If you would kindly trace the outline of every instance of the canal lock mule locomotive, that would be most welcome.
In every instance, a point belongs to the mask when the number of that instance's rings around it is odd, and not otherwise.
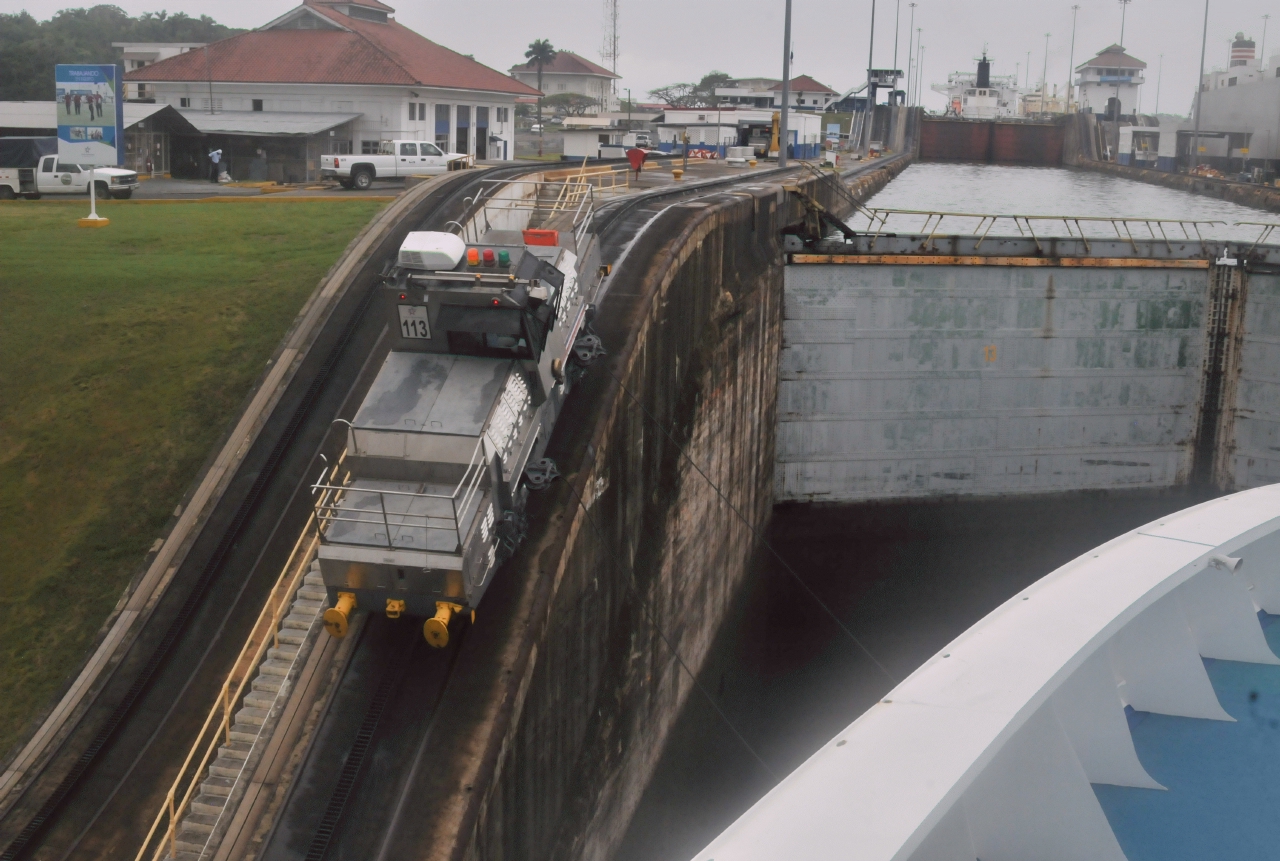
[[[410,232],[374,298],[373,312],[386,316],[392,346],[352,420],[345,422],[345,453],[312,487],[321,539],[317,554],[331,605],[323,619],[331,635],[345,637],[352,613],[363,611],[424,618],[423,635],[432,646],[446,646],[453,616],[475,611],[497,570],[524,538],[526,502],[530,491],[545,488],[556,476],[555,465],[543,454],[565,399],[585,368],[604,352],[590,325],[600,278],[595,237],[582,230],[491,230],[473,244],[452,233]]]

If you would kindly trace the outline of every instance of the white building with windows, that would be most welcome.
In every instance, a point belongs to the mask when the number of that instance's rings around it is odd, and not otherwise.
[[[112,47],[122,50],[122,62],[126,72],[142,68],[164,59],[204,47],[205,43],[153,43],[113,42]],[[137,84],[125,83],[124,88],[124,99],[129,100],[146,100],[151,97],[146,84]]]
[[[615,83],[620,77],[609,70],[574,53],[562,50],[557,52],[552,62],[542,67],[542,92],[547,96],[574,93],[596,100],[598,112],[615,112],[621,109]],[[536,88],[538,77],[536,66],[532,62],[513,66],[509,72],[513,78],[531,88]]]
[[[148,100],[175,107],[208,138],[195,151],[174,154],[173,174],[202,176],[208,169],[204,147],[222,147],[233,178],[304,182],[316,178],[320,155],[377,151],[382,141],[397,139],[429,140],[447,151],[463,152],[479,159],[509,159],[514,157],[514,110],[516,97],[538,96],[536,89],[427,39],[395,21],[392,8],[376,0],[307,0],[261,28],[126,70],[127,85],[145,86]]]
[[[782,106],[782,82],[775,79],[759,78],[745,78],[730,81],[728,86],[716,88],[715,94],[720,104],[746,108],[777,109]],[[792,110],[806,112],[822,112],[839,99],[840,93],[806,75],[802,75],[790,80],[789,100]]]
[[[1121,46],[1113,44],[1102,51],[1096,56],[1077,67],[1075,85],[1078,89],[1078,105],[1081,110],[1091,110],[1095,114],[1112,115],[1115,103],[1119,104],[1119,116],[1130,116],[1138,112],[1140,88],[1144,82],[1144,71],[1148,64],[1127,54]]]

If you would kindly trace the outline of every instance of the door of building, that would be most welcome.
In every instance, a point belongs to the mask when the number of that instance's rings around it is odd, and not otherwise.
[[[471,110],[470,106],[457,105],[456,110],[456,128],[455,151],[464,154],[471,154],[470,141]]]
[[[475,154],[477,159],[488,159],[488,144],[489,108],[485,106],[476,106]]]

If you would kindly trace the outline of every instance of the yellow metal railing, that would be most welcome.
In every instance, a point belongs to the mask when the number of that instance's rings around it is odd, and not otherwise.
[[[280,625],[314,557],[319,540],[314,512],[296,542],[265,604],[172,784],[166,794],[165,800],[134,860],[143,861],[151,847],[150,857],[155,861],[163,857],[175,858],[179,825],[203,780],[209,763],[222,743],[230,741],[230,733],[235,704],[239,702],[268,648],[278,647]]]

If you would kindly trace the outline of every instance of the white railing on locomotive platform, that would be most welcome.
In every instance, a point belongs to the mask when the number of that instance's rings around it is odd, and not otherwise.
[[[411,549],[402,542],[416,531],[438,530],[453,531],[459,550],[464,542],[463,519],[477,498],[486,469],[483,441],[481,436],[460,481],[449,494],[439,493],[383,490],[351,486],[351,472],[338,479],[340,464],[325,469],[311,489],[316,498],[315,511],[320,534],[327,538],[333,524],[344,523],[368,526],[382,525],[382,532],[373,529],[371,541],[342,538],[334,539],[334,543],[349,543],[398,549]],[[409,511],[415,500],[447,501],[451,505],[452,517]],[[374,496],[378,502],[377,509],[365,506]],[[403,511],[398,510],[397,502],[406,504]],[[428,549],[424,536],[423,547],[414,549]],[[388,512],[388,499],[394,503]],[[359,429],[351,428],[354,435]]]
[[[479,242],[483,234],[492,228],[492,220],[497,220],[498,213],[527,212],[530,221],[536,216],[548,217],[562,213],[569,214],[574,240],[574,251],[577,252],[590,230],[593,222],[598,186],[602,180],[594,174],[583,173],[558,181],[528,180],[484,180],[475,196],[464,201],[475,213],[463,223],[451,222],[463,238],[472,243]]]

